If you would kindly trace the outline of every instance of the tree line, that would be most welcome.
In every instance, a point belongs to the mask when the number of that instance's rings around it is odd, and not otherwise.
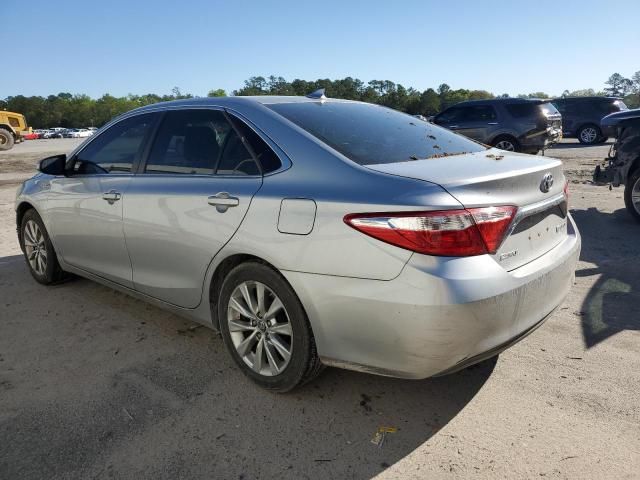
[[[250,95],[304,95],[323,87],[329,97],[364,101],[383,105],[412,114],[433,115],[458,102],[510,96],[506,94],[496,95],[485,90],[454,89],[443,83],[435,89],[431,88],[422,91],[386,80],[372,80],[367,82],[351,77],[336,80],[322,79],[311,81],[296,79],[290,82],[279,76],[254,76],[245,81],[243,86],[230,94],[239,96]],[[101,126],[115,116],[135,108],[159,102],[188,98],[194,98],[193,94],[185,93],[176,86],[169,95],[149,94],[118,97],[107,94],[95,99],[83,94],[61,93],[45,97],[16,95],[0,101],[0,109],[23,113],[32,128]],[[625,103],[631,108],[640,107],[640,70],[628,79],[617,73],[612,74],[605,83],[605,88],[598,91],[590,89],[563,92],[562,96],[610,95],[624,98]],[[545,92],[533,92],[526,94],[518,94],[518,98],[553,98]],[[227,92],[221,88],[208,91],[207,97],[227,96]]]

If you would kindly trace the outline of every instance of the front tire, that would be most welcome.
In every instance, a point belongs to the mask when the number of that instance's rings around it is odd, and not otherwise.
[[[625,186],[624,197],[626,207],[629,213],[640,223],[640,166],[630,175]]]
[[[598,143],[598,139],[602,138],[602,133],[599,127],[592,124],[582,126],[578,131],[577,134],[578,139],[581,144],[588,145],[593,145]]]
[[[218,301],[218,317],[223,340],[233,359],[246,376],[265,389],[281,392],[286,392],[312,379],[320,373],[322,365],[317,354],[314,337],[304,310],[294,291],[279,273],[259,262],[248,262],[235,267],[224,280]]]
[[[57,256],[43,222],[39,215],[34,209],[30,209],[24,215],[21,222],[21,229],[20,240],[25,259],[31,274],[36,281],[42,284],[47,285],[56,283],[64,279],[65,273],[61,268],[58,261]]]

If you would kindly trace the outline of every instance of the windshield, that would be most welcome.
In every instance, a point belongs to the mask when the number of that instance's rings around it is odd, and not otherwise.
[[[328,102],[275,103],[267,106],[313,135],[351,160],[361,165],[393,163],[448,156],[481,151],[486,147],[454,133],[406,114],[388,108],[366,103]]]

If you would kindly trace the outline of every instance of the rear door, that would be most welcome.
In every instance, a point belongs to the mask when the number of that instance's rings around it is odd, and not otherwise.
[[[497,115],[493,106],[489,105],[470,105],[468,106],[460,107],[460,112],[455,121],[450,124],[448,128],[468,137],[480,142],[487,143],[488,131],[495,128],[498,124]]]
[[[122,120],[108,129],[84,148],[71,159],[71,174],[64,177],[56,177],[50,181],[50,193],[48,199],[48,215],[51,220],[52,231],[58,252],[67,263],[125,286],[132,287],[132,270],[124,238],[122,221],[123,207],[123,198],[132,180],[134,171],[157,118],[154,114],[144,114]]]
[[[169,111],[165,114],[145,163],[130,183],[124,202],[124,232],[133,270],[133,282],[137,290],[148,295],[185,308],[195,308],[200,302],[206,269],[215,255],[233,235],[244,218],[253,197],[262,184],[261,169],[244,136],[240,136],[223,111],[211,109]]]

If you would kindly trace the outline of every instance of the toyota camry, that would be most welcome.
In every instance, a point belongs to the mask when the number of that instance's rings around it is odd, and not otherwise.
[[[563,300],[572,284],[581,241],[568,209],[568,195],[560,161],[549,158],[506,152],[488,147],[411,116],[378,105],[326,98],[321,91],[305,97],[254,97],[198,98],[152,105],[129,112],[111,121],[70,154],[42,159],[38,174],[20,186],[16,203],[18,237],[29,269],[35,281],[51,285],[74,273],[144,299],[219,331],[231,356],[243,373],[266,389],[286,391],[313,378],[326,365],[403,378],[419,379],[453,372],[496,355],[537,328]]]

